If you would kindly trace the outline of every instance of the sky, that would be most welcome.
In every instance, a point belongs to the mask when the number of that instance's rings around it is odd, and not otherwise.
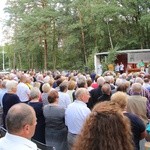
[[[4,16],[4,11],[3,10],[5,6],[6,0],[0,0],[0,45],[2,45],[4,40],[4,37],[2,31],[3,33],[3,24],[2,19],[4,19],[5,15]]]

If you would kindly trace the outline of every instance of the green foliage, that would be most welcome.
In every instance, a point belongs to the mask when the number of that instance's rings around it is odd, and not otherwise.
[[[107,52],[109,52],[108,55],[107,60],[107,64],[114,64],[115,61],[117,56],[117,49],[111,49]]]
[[[150,5],[149,0],[139,0],[141,1],[133,0],[107,0],[109,1],[101,0],[59,0],[7,0],[7,5],[5,10],[9,15],[5,23],[8,28],[6,34],[11,42],[6,47],[7,55],[7,59],[10,60],[9,64],[11,68],[26,69],[34,68],[41,69],[75,69],[84,70],[84,66],[88,66],[90,70],[94,70],[94,52],[100,52],[109,51],[107,62],[103,62],[106,67],[108,63],[112,63],[115,59],[117,49],[121,50],[130,49],[150,48]]]

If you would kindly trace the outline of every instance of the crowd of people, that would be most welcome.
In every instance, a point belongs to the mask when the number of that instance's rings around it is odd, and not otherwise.
[[[0,149],[7,150],[16,145],[20,145],[14,150],[27,149],[37,149],[36,145],[30,141],[31,138],[50,146],[54,146],[58,150],[84,150],[82,149],[91,150],[91,149],[96,150],[100,149],[107,150],[144,150],[144,145],[147,137],[146,126],[150,118],[150,75],[142,73],[120,73],[116,71],[116,73],[109,71],[102,75],[98,75],[94,72],[90,74],[80,73],[76,71],[61,73],[58,71],[53,72],[49,71],[42,73],[33,71],[33,70],[24,72],[20,71],[14,71],[14,70],[7,74],[0,75],[0,125],[7,129],[7,133],[5,137],[0,139]]]

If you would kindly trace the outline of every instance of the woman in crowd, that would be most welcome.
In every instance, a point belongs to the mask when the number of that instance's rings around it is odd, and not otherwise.
[[[30,95],[30,100],[31,98],[30,102],[28,102],[29,105],[33,107],[36,113],[37,123],[34,136],[33,135],[33,139],[34,139],[40,142],[45,143],[45,119],[43,113],[43,106],[42,102],[39,102],[39,98],[40,92],[39,88],[35,87],[34,86],[31,90]]]
[[[87,88],[89,92],[93,89],[95,89],[91,86],[92,84],[92,79],[91,78],[87,78]]]
[[[117,87],[117,91],[121,91],[125,93],[127,93],[127,90],[128,88],[125,83],[123,83]]]
[[[114,103],[110,102],[106,101],[108,102],[103,102],[99,103],[93,108],[92,112],[89,117],[86,121],[82,129],[81,133],[77,139],[75,144],[73,150],[121,150],[133,150],[133,145],[131,133],[130,124],[128,118],[124,117],[118,106]]]
[[[67,150],[67,127],[65,125],[65,119],[64,121],[65,115],[65,109],[59,106],[58,103],[58,92],[55,90],[51,90],[48,96],[49,105],[44,106],[44,110],[43,110],[45,118],[46,127],[45,128],[45,134],[46,144],[51,146],[55,146],[56,148],[56,150]]]
[[[44,107],[46,105],[49,104],[48,99],[48,93],[50,92],[51,88],[49,83],[44,83],[42,87],[43,94],[42,92],[41,97],[43,104]]]
[[[8,80],[6,83],[6,87],[7,91],[4,95],[2,99],[3,111],[3,123],[5,128],[5,120],[7,113],[11,106],[13,106],[15,104],[20,103],[20,99],[19,98],[16,94],[18,82],[17,82],[13,80]]]
[[[131,123],[131,127],[133,135],[134,144],[135,150],[140,150],[140,148],[139,144],[140,140],[141,140],[146,137],[146,135],[145,126],[143,122],[138,116],[131,113],[126,112],[127,104],[128,97],[126,93],[122,92],[117,92],[113,94],[111,98],[111,101],[118,104],[122,111],[124,115],[128,117]]]
[[[69,94],[71,101],[72,103],[73,101],[73,92],[75,91],[76,83],[74,80],[70,80],[68,83],[68,89],[67,93]]]

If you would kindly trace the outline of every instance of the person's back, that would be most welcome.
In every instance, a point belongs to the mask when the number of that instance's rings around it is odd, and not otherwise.
[[[48,104],[49,104],[48,99],[48,93],[51,92],[49,91],[53,89],[51,88],[49,83],[44,83],[42,87],[43,94],[42,92],[41,97],[43,105],[44,106]]]
[[[99,103],[93,108],[92,112],[86,120],[81,132],[78,137],[74,146],[72,150],[121,150],[134,150],[133,145],[129,120],[125,117],[123,115],[118,106],[113,103],[106,101],[108,102],[103,102]]]
[[[59,93],[59,102],[58,103],[61,107],[66,108],[67,108],[67,107],[71,102],[71,101],[70,97],[68,93],[61,92],[57,92]]]
[[[29,140],[33,135],[35,130],[36,122],[36,118],[35,113],[32,107],[31,107],[26,104],[20,103],[13,105],[9,110],[6,119],[6,123],[7,131],[8,131],[4,137],[0,139],[0,150],[37,150],[37,148],[36,144]]]
[[[90,94],[91,96],[88,103],[88,106],[90,109],[94,107],[93,106],[98,102],[98,99],[102,94],[101,88],[104,83],[105,83],[105,79],[103,77],[99,77],[97,80],[97,82],[99,86],[96,88],[90,91]]]
[[[68,87],[68,81],[64,81],[59,85],[60,91],[58,92],[59,94],[59,101],[58,102],[59,106],[64,107],[62,108],[67,108],[67,107],[71,102],[71,100],[69,94],[67,93]]]
[[[7,113],[9,109],[10,108],[12,108],[10,107],[17,103],[20,103],[19,97],[17,95],[10,93],[5,93],[4,97],[3,98],[3,111],[4,115],[7,115]]]
[[[101,95],[98,99],[98,102],[107,101],[109,101],[111,96],[111,88],[109,84],[107,83],[105,83],[102,87],[101,91],[102,89],[102,97]]]
[[[23,102],[27,103],[29,100],[30,89],[29,88],[25,83],[26,83],[26,76],[24,75],[22,75],[20,79],[20,82],[17,87],[17,92],[16,92],[21,102]]]
[[[52,146],[50,145],[55,146],[56,149],[59,150],[67,150],[67,128],[65,124],[65,109],[62,107],[58,105],[58,91],[54,90],[53,90],[49,93],[48,98],[49,104],[45,106],[44,105],[43,112],[45,119],[45,124],[46,122],[45,129],[45,134],[46,144]]]
[[[133,135],[133,139],[135,144],[135,150],[140,150],[140,146],[139,144],[140,140],[142,140],[145,136],[146,135],[145,130],[145,126],[142,120],[137,116],[131,113],[125,112],[124,115],[128,117],[131,123],[131,127]]]
[[[139,83],[136,83],[132,84],[132,88],[131,86],[133,93],[134,94],[128,97],[127,111],[129,112],[137,115],[142,119],[145,124],[145,126],[148,122],[147,111],[146,107],[147,109],[147,98],[140,95],[142,89],[142,85]]]
[[[39,88],[35,87],[34,86],[31,90],[30,97],[30,102],[27,103],[34,109],[34,110],[36,114],[37,122],[37,123],[34,136],[33,135],[33,139],[34,139],[40,142],[45,143],[45,119],[43,113],[43,106],[42,102],[39,102],[39,97],[41,93],[40,92]]]
[[[83,102],[75,100],[72,104],[69,105],[66,111],[66,117],[65,119],[67,123],[69,131],[72,133],[76,134],[80,134],[79,133],[82,126],[82,123],[80,122],[84,122],[85,119],[90,112],[91,111],[87,108],[86,104],[83,103]]]
[[[87,117],[90,113],[90,109],[88,108],[87,107],[86,103],[87,103],[90,96],[89,97],[89,93],[87,89],[83,88],[78,88],[76,92],[75,93],[76,100],[68,106],[65,112],[65,121],[66,125],[68,128],[68,142],[69,148],[70,150],[72,146],[77,135],[80,134],[81,129]]]
[[[56,107],[52,107],[48,105],[44,107],[44,114],[46,121],[46,126],[47,128],[51,128],[53,130],[60,130],[64,128],[66,129],[66,127],[63,121],[64,119],[65,109],[60,106]]]
[[[145,78],[144,80],[143,87],[149,91],[150,93],[150,83],[148,78]]]
[[[140,140],[144,139],[146,136],[145,126],[143,121],[136,115],[128,112],[126,111],[128,100],[128,96],[125,92],[121,92],[119,91],[115,93],[111,96],[111,101],[118,105],[123,113],[123,115],[125,115],[130,120],[131,126],[132,135],[133,137],[135,150],[140,150]]]
[[[148,122],[147,113],[146,106],[147,100],[146,98],[139,95],[140,96],[136,95],[131,95],[133,96],[129,96],[128,99],[127,111],[134,114],[138,115],[144,122],[146,125]]]
[[[7,81],[6,85],[7,93],[5,93],[2,100],[3,108],[3,124],[5,129],[5,118],[9,109],[15,104],[20,103],[20,99],[19,98],[16,94],[17,85],[18,83],[16,81],[12,80],[8,81]]]

